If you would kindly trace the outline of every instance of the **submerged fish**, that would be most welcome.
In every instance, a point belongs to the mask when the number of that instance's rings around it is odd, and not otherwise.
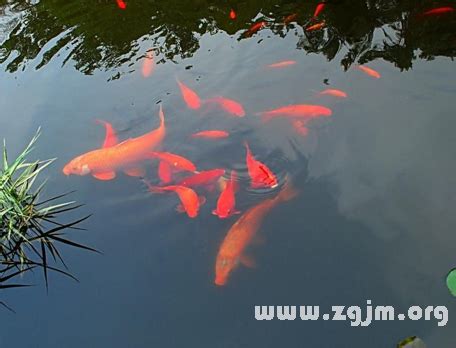
[[[296,133],[304,137],[308,135],[309,131],[309,130],[306,125],[306,121],[298,119],[293,119],[291,123]]]
[[[166,161],[163,160],[159,162],[158,172],[158,176],[160,179],[162,184],[167,184],[171,182],[172,180],[172,168],[170,164]]]
[[[372,77],[377,78],[377,79],[381,77],[381,75],[375,70],[364,65],[358,65],[357,68],[366,74]]]
[[[222,219],[227,218],[235,214],[241,213],[235,209],[236,200],[235,199],[235,194],[237,190],[238,186],[237,179],[237,175],[234,169],[231,173],[231,177],[224,189],[221,193],[218,199],[216,209],[212,213]]]
[[[268,68],[280,68],[287,67],[293,65],[297,63],[295,60],[284,60],[279,62],[267,65]]]
[[[229,135],[229,133],[225,131],[219,130],[205,130],[207,131],[203,131],[195,133],[190,136],[193,138],[203,138],[214,139],[227,138]]]
[[[315,18],[318,17],[318,16],[323,10],[325,6],[325,3],[320,3],[316,6],[313,17]]]
[[[244,117],[245,115],[245,111],[242,105],[238,102],[232,99],[230,99],[222,97],[216,97],[206,100],[206,103],[211,104],[209,103],[214,103],[220,106],[223,110],[232,115],[239,117]]]
[[[199,109],[201,106],[201,100],[197,93],[184,84],[178,80],[177,81],[182,94],[182,96],[187,106],[191,109]]]
[[[317,118],[323,116],[327,117],[332,115],[332,110],[324,106],[319,105],[305,104],[299,104],[295,105],[290,105],[271,110],[258,113],[258,115],[261,115],[264,122],[266,122],[274,118],[290,117],[299,118],[304,118],[308,119],[313,118]]]
[[[276,178],[272,171],[263,163],[255,159],[253,155],[247,142],[244,143],[246,150],[246,163],[249,175],[251,179],[251,188],[274,188],[278,186],[278,183]]]
[[[100,180],[110,180],[116,177],[116,171],[123,170],[127,175],[134,176],[144,176],[144,170],[139,166],[141,162],[149,158],[151,151],[160,144],[165,136],[166,132],[164,116],[161,105],[159,112],[160,122],[160,126],[154,130],[144,135],[126,140],[118,144],[91,151],[76,157],[63,167],[63,173],[66,175],[85,175],[90,174]]]
[[[333,96],[339,98],[347,98],[348,95],[343,91],[338,89],[326,89],[320,92],[319,91],[319,95],[328,95]]]
[[[156,152],[149,152],[149,158],[158,158],[159,160],[167,162],[173,169],[177,170],[188,171],[192,171],[192,172],[196,171],[196,166],[191,161],[184,157],[173,153],[167,152],[160,152],[154,151]]]
[[[204,186],[212,184],[218,180],[222,176],[226,173],[224,169],[211,169],[213,170],[202,171],[196,174],[187,177],[178,182],[177,185],[182,186],[191,187]]]
[[[278,204],[292,199],[297,195],[297,191],[292,188],[291,184],[287,184],[283,190],[274,198],[268,199],[249,209],[233,224],[222,242],[217,255],[215,267],[215,285],[222,286],[226,284],[232,271],[241,263],[247,266],[251,266],[252,262],[245,254],[245,250],[251,243],[262,224],[266,215]]]
[[[265,27],[266,27],[267,23],[265,21],[262,21],[252,24],[250,28],[245,32],[245,36],[249,37],[256,33],[257,32],[261,29]]]
[[[298,16],[298,14],[296,13],[292,13],[294,14],[291,14],[284,18],[284,24],[286,25],[296,20]]]
[[[236,13],[233,8],[232,10],[231,8],[230,13],[229,15],[230,19],[235,20],[237,16],[236,17]]]
[[[155,66],[154,56],[153,51],[148,51],[144,59],[142,67],[142,73],[143,77],[148,77],[153,73]]]
[[[126,9],[127,5],[125,1],[121,0],[116,0],[117,4],[120,9]]]
[[[325,26],[325,22],[323,21],[319,23],[317,23],[306,28],[306,31],[313,31],[321,29]]]
[[[428,16],[445,14],[450,13],[455,11],[455,8],[453,7],[448,6],[446,7],[441,7],[432,9],[427,11],[423,13],[424,16]]]

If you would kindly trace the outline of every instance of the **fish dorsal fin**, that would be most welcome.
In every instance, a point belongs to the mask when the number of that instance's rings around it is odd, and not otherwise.
[[[113,171],[107,171],[109,172],[92,173],[92,174],[96,179],[105,181],[114,179],[116,177],[116,173]]]
[[[249,268],[256,268],[257,265],[253,257],[249,255],[243,254],[242,254],[239,259],[240,263]]]
[[[145,175],[145,169],[140,167],[132,167],[134,168],[129,168],[124,170],[124,173],[128,175],[128,176],[137,177],[144,177]]]
[[[115,130],[111,124],[109,122],[102,120],[96,119],[96,123],[104,125],[105,129],[105,138],[103,143],[102,148],[106,148],[114,146],[118,144],[118,138]]]

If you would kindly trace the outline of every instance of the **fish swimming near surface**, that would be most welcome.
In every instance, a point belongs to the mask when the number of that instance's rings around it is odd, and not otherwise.
[[[299,104],[295,105],[291,105],[285,106],[279,108],[258,113],[256,114],[261,116],[264,123],[271,120],[271,119],[288,117],[309,119],[321,117],[327,117],[332,115],[332,110],[324,106],[319,105],[305,104]]]
[[[245,111],[242,105],[238,102],[232,99],[230,99],[222,97],[216,97],[206,100],[207,105],[208,104],[215,104],[220,106],[223,110],[232,115],[239,117],[244,117],[245,115]]]
[[[214,139],[227,138],[229,135],[229,133],[225,131],[219,130],[205,130],[207,131],[203,131],[195,133],[190,136],[193,138],[201,138]]]
[[[266,27],[267,23],[265,21],[262,21],[252,24],[250,28],[246,31],[244,35],[247,37],[249,37],[253,35],[259,31],[261,29],[265,27]]]
[[[318,23],[317,23],[306,28],[305,30],[308,31],[314,31],[322,29],[324,26],[325,28],[325,22],[323,21]]]
[[[172,177],[173,171],[171,166],[168,161],[161,160],[159,163],[158,172],[158,176],[161,181],[162,184],[167,184],[171,182],[172,181]]]
[[[229,17],[231,18],[229,19],[235,20],[237,16],[235,11],[233,10],[235,9],[231,9],[230,12]]]
[[[255,159],[246,140],[244,143],[246,150],[246,163],[248,171],[251,181],[251,188],[274,188],[278,186],[277,178],[271,170],[263,163]]]
[[[344,91],[337,89],[326,89],[318,93],[320,95],[327,95],[332,96],[338,98],[346,98],[349,96]]]
[[[170,165],[173,170],[184,171],[188,171],[195,172],[196,168],[195,164],[188,159],[182,156],[173,153],[167,152],[161,152],[153,151],[148,154],[149,158],[153,159],[155,158],[166,162]]]
[[[313,16],[314,18],[318,17],[320,13],[324,10],[325,6],[325,3],[320,3],[316,6]]]
[[[293,65],[295,65],[297,62],[294,60],[284,60],[279,62],[267,65],[266,67],[271,68],[280,68],[287,67]]]
[[[227,218],[235,214],[239,214],[241,212],[235,209],[236,200],[235,194],[238,188],[237,175],[234,169],[231,173],[231,177],[224,189],[221,193],[218,199],[216,209],[212,213],[222,219]]]
[[[291,14],[284,18],[284,21],[283,21],[285,25],[287,25],[296,20],[298,16],[298,14],[296,13],[292,13],[294,14]]]
[[[126,10],[127,5],[125,1],[121,0],[116,0],[117,4],[119,8],[124,10],[125,8]]]
[[[372,77],[375,78],[379,79],[381,77],[380,73],[379,73],[375,70],[371,68],[364,65],[358,65],[357,67],[359,70]]]
[[[110,180],[116,178],[116,172],[120,170],[131,176],[144,176],[144,169],[140,167],[142,161],[150,158],[150,152],[160,145],[165,136],[166,132],[164,115],[161,105],[159,112],[160,126],[152,131],[139,137],[129,139],[114,145],[108,142],[108,146],[88,152],[77,157],[64,166],[63,171],[64,175],[86,175],[90,174],[94,177],[100,180]]]
[[[275,198],[265,200],[249,209],[232,225],[220,246],[216,259],[215,268],[215,279],[214,283],[218,286],[225,286],[232,272],[241,264],[251,267],[253,262],[246,254],[246,248],[251,244],[262,225],[265,217],[277,204],[293,199],[298,193],[289,182],[285,186]]]
[[[200,108],[201,106],[201,100],[197,93],[184,84],[178,80],[177,81],[178,85],[180,89],[184,101],[189,108],[195,110]]]
[[[210,170],[203,171],[184,178],[177,182],[176,185],[190,187],[206,186],[214,183],[218,180],[225,174],[225,170],[217,168]]]
[[[154,71],[155,67],[155,63],[153,51],[148,51],[144,59],[142,67],[142,73],[143,77],[149,77]]]
[[[450,13],[455,11],[455,8],[453,7],[448,6],[444,7],[441,7],[432,9],[427,11],[422,14],[424,16],[432,16],[445,14]]]

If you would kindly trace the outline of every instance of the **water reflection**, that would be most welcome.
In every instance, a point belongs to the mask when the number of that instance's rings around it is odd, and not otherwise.
[[[147,40],[159,58],[157,63],[190,57],[200,48],[199,37],[206,33],[224,32],[241,40],[251,39],[260,41],[258,31],[283,37],[289,32],[294,32],[297,38],[297,48],[309,53],[321,53],[330,61],[342,50],[341,64],[346,69],[355,62],[364,63],[380,58],[390,62],[400,69],[410,69],[416,59],[431,60],[438,56],[454,57],[456,53],[456,40],[452,34],[456,29],[456,16],[452,13],[426,17],[420,15],[430,8],[427,1],[361,0],[343,1],[329,0],[319,15],[324,22],[324,27],[320,30],[307,31],[308,26],[314,23],[313,15],[318,2],[301,3],[278,1],[221,2],[208,0],[188,1],[157,1],[141,0],[129,2],[125,10],[119,9],[115,1],[110,0],[69,2],[61,0],[34,2],[17,0],[4,2],[0,7],[0,63],[8,62],[4,67],[9,73],[25,68],[28,62],[38,57],[41,59],[35,68],[40,69],[56,56],[63,56],[63,65],[71,59],[75,61],[75,68],[86,74],[91,74],[98,70],[116,69],[124,65],[131,69],[137,60],[144,58],[147,50],[142,47],[142,42]],[[264,23],[252,32],[252,23]],[[236,18],[232,19],[231,9],[235,10]]]

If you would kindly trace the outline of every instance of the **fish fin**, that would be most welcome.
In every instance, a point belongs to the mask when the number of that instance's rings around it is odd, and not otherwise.
[[[184,208],[183,204],[178,204],[176,207],[176,211],[180,213],[182,213],[186,212],[185,207]]]
[[[245,254],[242,254],[239,259],[240,263],[249,268],[256,268],[257,266],[256,262],[253,257]]]
[[[205,204],[206,203],[206,199],[205,196],[200,196],[198,197],[200,206]]]
[[[165,119],[163,109],[161,103],[160,105],[159,112],[160,126],[162,129],[165,125]]]
[[[256,235],[252,238],[251,243],[253,245],[264,245],[265,243],[265,239],[264,237],[257,234],[258,235]]]
[[[93,173],[92,174],[96,179],[105,181],[114,179],[116,177],[116,173],[113,171],[107,171],[109,172]]]
[[[218,214],[217,210],[213,209],[215,210],[212,210],[212,215],[218,216]]]
[[[125,169],[124,172],[126,175],[134,177],[144,177],[145,175],[145,169],[140,167],[133,167],[131,168]]]
[[[97,119],[94,121],[98,124],[104,125],[105,129],[105,138],[103,143],[102,148],[106,148],[114,146],[118,144],[119,142],[115,130],[109,122],[103,120]]]

